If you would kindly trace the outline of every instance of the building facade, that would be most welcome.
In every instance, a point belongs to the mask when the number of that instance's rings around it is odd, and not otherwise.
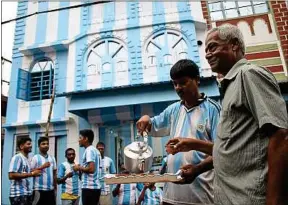
[[[33,139],[33,153],[37,153],[37,138],[44,136],[50,105],[50,98],[54,87],[56,96],[52,112],[49,134],[50,146],[50,154],[54,155],[58,165],[65,160],[64,152],[67,147],[75,148],[78,162],[84,151],[78,144],[79,130],[87,128],[93,130],[95,134],[94,146],[99,141],[106,143],[106,154],[114,160],[117,168],[123,161],[123,148],[138,136],[134,125],[141,115],[147,114],[151,116],[158,114],[170,104],[179,100],[170,81],[169,72],[172,65],[180,59],[188,58],[194,60],[200,67],[201,78],[200,91],[217,100],[220,96],[216,79],[205,59],[204,46],[206,27],[212,27],[227,23],[235,24],[243,30],[247,44],[247,58],[257,64],[266,66],[274,72],[279,82],[287,82],[287,67],[285,62],[287,33],[283,36],[280,32],[281,25],[288,25],[277,21],[275,6],[282,6],[282,2],[268,3],[245,5],[238,4],[227,6],[222,1],[215,5],[204,1],[158,2],[113,2],[105,3],[89,1],[77,2],[32,1],[24,0],[18,2],[18,17],[38,13],[16,21],[12,67],[6,124],[4,126],[6,130],[2,178],[2,184],[9,184],[8,175],[8,167],[11,157],[17,152],[16,145],[17,139],[27,135]],[[148,139],[154,151],[154,169],[156,169],[165,153],[164,147],[168,137]],[[2,189],[2,204],[9,204],[9,189]],[[229,16],[226,11],[228,7],[237,11],[240,16]],[[243,8],[247,8],[246,15],[241,16]],[[285,15],[277,19],[282,21]],[[248,13],[251,6],[252,13]]]

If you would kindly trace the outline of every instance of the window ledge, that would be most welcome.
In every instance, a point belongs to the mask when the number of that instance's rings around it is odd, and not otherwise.
[[[55,42],[47,43],[34,45],[30,46],[22,47],[19,48],[19,51],[25,55],[31,55],[43,52],[49,53],[47,52],[59,51],[68,50],[68,46],[65,42],[67,41],[57,41]]]
[[[36,121],[30,121],[22,122],[10,123],[6,123],[2,125],[2,128],[7,128],[18,127],[25,126],[42,125],[47,124],[47,120],[38,120]],[[51,123],[54,124],[62,123],[71,121],[73,119],[70,117],[65,117],[63,118],[59,118],[51,119]]]

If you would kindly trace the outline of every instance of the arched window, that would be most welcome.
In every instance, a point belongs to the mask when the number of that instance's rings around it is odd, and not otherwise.
[[[36,100],[50,99],[52,93],[53,87],[54,72],[53,65],[52,61],[49,59],[41,59],[34,64],[31,70],[30,89],[29,98],[31,101]]]
[[[145,52],[146,59],[145,60],[144,79],[147,79],[149,81],[165,80],[169,80],[169,72],[174,63],[176,63],[178,60],[188,58],[188,46],[183,35],[179,32],[175,30],[168,29],[159,32],[149,38],[146,45]]]
[[[127,51],[125,47],[121,42],[116,39],[105,39],[99,41],[95,43],[88,49],[87,60],[87,87],[91,89],[94,88],[98,88],[108,86],[117,86],[121,85],[128,84],[128,72],[127,55]]]

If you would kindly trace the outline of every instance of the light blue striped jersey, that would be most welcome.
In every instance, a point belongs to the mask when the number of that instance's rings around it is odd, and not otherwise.
[[[139,194],[143,187],[141,184],[121,184],[119,191],[118,198],[118,200],[117,205],[133,205],[135,204],[137,199],[138,199]],[[114,185],[114,189],[116,186],[118,185]]]
[[[67,160],[66,162],[64,162],[60,165],[58,170],[58,174],[57,178],[62,178],[68,174],[68,173],[73,172],[73,176],[71,178],[67,178],[65,182],[66,183],[61,184],[61,187],[62,193],[68,193],[77,196],[79,195],[80,185],[79,172],[77,172],[73,171],[73,165],[74,167],[75,163],[70,164]]]
[[[100,153],[96,148],[91,145],[85,149],[82,160],[82,165],[83,167],[87,167],[89,162],[94,162],[95,164],[95,170],[93,174],[90,174],[83,172],[82,177],[82,188],[91,189],[101,189],[100,180],[99,182],[100,174],[100,163],[101,158]]]
[[[38,168],[44,164],[46,162],[50,162],[50,167],[43,169],[40,176],[36,177],[33,178],[33,189],[36,190],[44,190],[42,191],[52,190],[54,189],[53,180],[54,180],[54,176],[53,171],[56,171],[57,169],[56,161],[54,157],[48,154],[45,157],[39,154],[37,154],[33,156],[31,163],[31,168],[32,170]]]
[[[106,195],[110,193],[110,186],[105,184],[104,177],[107,174],[115,174],[116,172],[115,166],[113,160],[111,158],[104,156],[103,160],[101,157],[101,174],[100,178],[101,188],[101,195]]]
[[[142,201],[142,205],[160,205],[162,201],[163,192],[161,188],[157,187],[155,187],[157,188],[153,191],[148,188],[149,189],[146,189],[143,202]]]
[[[21,153],[19,153],[12,157],[9,168],[9,173],[29,173],[31,172],[30,165],[28,159]],[[30,184],[30,182],[29,178],[24,178],[26,179],[15,180],[11,180],[10,191],[10,197],[13,197],[27,195],[31,195],[32,193],[32,191],[29,184]],[[2,189],[4,188],[2,183]]]
[[[220,108],[219,104],[205,96],[199,100],[198,106],[188,109],[186,108],[181,101],[175,103],[169,106],[159,115],[151,119],[152,123],[151,136],[170,136],[170,138],[179,137],[186,137],[199,139],[201,140],[214,142],[216,135],[220,112]],[[213,182],[214,174],[212,170],[199,175],[192,184],[185,185],[179,185],[172,183],[165,183],[163,194],[163,201],[174,204],[192,204],[196,203],[209,204],[213,204]],[[168,155],[167,160],[167,173],[176,173],[182,165],[191,164],[197,165],[208,157],[204,153],[195,151],[188,151],[190,152],[185,152],[174,155]]]

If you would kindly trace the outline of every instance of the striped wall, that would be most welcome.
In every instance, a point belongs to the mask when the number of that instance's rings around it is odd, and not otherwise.
[[[166,68],[160,69],[163,62],[162,55],[172,52],[169,46],[164,46],[156,59],[161,59],[151,71],[155,72],[155,77],[151,76],[150,71],[145,76],[145,66],[148,67],[148,57],[145,48],[149,39],[162,30],[173,30],[183,35],[188,47],[188,56],[201,66],[205,60],[202,58],[200,63],[197,43],[198,35],[204,36],[204,32],[198,32],[196,36],[195,26],[193,22],[194,16],[200,12],[196,10],[195,2],[191,3],[184,1],[179,3],[173,2],[121,2],[102,4],[96,4],[91,6],[76,8],[69,10],[63,10],[37,16],[33,16],[30,20],[31,24],[26,28],[27,36],[24,46],[21,48],[23,53],[27,54],[32,53],[40,53],[44,51],[53,51],[57,53],[57,49],[66,47],[67,57],[67,69],[63,69],[66,74],[66,88],[56,92],[60,93],[105,87],[110,87],[126,85],[146,83],[169,80],[169,76]],[[116,64],[112,64],[111,73],[106,81],[102,73],[98,80],[97,75],[90,74],[86,64],[87,54],[87,50],[93,43],[101,41],[101,39],[117,39],[125,48],[124,64],[121,66],[126,68],[128,62],[128,69],[124,75],[116,72]],[[66,6],[77,4],[75,3],[44,2],[40,3],[29,3],[30,12]],[[51,19],[56,21],[58,23],[52,23]],[[202,16],[196,19],[201,20]],[[169,41],[163,45],[169,44]],[[122,81],[118,82],[121,77]]]
[[[270,43],[268,44],[263,44],[252,46],[248,46],[246,50],[246,54],[245,57],[252,63],[254,63],[260,66],[266,67],[268,69],[272,72],[275,73],[284,73],[284,68],[283,63],[281,59],[280,49],[277,44],[278,43]]]

